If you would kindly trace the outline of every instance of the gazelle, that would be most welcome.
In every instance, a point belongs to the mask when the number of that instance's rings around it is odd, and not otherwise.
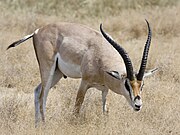
[[[33,42],[36,55],[39,66],[41,78],[41,83],[36,87],[35,92],[35,123],[37,124],[40,120],[45,121],[45,112],[46,100],[48,95],[49,89],[53,87],[62,77],[81,78],[81,83],[78,91],[74,109],[75,114],[79,113],[82,104],[87,90],[92,87],[94,87],[102,91],[102,100],[103,112],[106,112],[106,98],[109,89],[116,93],[124,96],[135,111],[139,111],[142,106],[141,93],[143,85],[143,79],[146,75],[150,75],[157,70],[150,70],[147,74],[145,72],[148,54],[149,49],[151,40],[151,30],[148,21],[147,22],[148,30],[148,37],[145,46],[140,68],[138,74],[135,73],[130,59],[126,51],[119,45],[109,36],[104,32],[100,24],[100,29],[101,33],[85,26],[79,24],[69,23],[50,24],[42,28],[38,29],[33,33],[11,44],[7,49],[14,47],[31,38],[33,38]]]

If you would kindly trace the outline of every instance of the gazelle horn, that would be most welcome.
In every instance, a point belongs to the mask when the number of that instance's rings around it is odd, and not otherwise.
[[[148,56],[148,54],[151,42],[151,38],[152,34],[150,26],[148,21],[146,19],[145,21],[147,22],[148,30],[148,37],[145,45],[142,59],[140,68],[137,76],[137,80],[142,81],[146,67]]]
[[[117,50],[123,59],[126,67],[127,77],[127,79],[128,77],[130,81],[133,81],[134,80],[134,76],[132,63],[127,53],[124,48],[123,48],[118,44],[110,37],[104,32],[102,28],[102,24],[100,24],[100,30],[105,39]]]

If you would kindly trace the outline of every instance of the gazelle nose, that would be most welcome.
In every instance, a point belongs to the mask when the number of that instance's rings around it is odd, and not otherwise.
[[[142,105],[142,101],[140,96],[139,95],[135,97],[134,100],[134,108],[137,112],[138,111],[141,109]]]
[[[142,99],[141,98],[139,95],[135,97],[134,100],[134,101]]]

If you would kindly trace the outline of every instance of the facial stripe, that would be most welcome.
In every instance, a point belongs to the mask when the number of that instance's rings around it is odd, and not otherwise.
[[[131,90],[132,92],[130,84],[128,80],[125,81],[125,86],[129,94],[131,100],[132,102],[132,97]]]

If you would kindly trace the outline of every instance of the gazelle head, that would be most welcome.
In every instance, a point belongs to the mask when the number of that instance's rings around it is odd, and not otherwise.
[[[143,81],[144,77],[148,76],[155,72],[158,69],[154,69],[147,72],[145,72],[147,61],[149,49],[150,48],[151,38],[152,35],[150,26],[147,20],[146,20],[148,28],[148,37],[145,45],[141,63],[140,68],[138,73],[136,73],[134,72],[132,63],[130,58],[127,52],[118,44],[109,36],[104,32],[102,28],[102,23],[100,26],[100,30],[105,39],[115,48],[123,59],[124,63],[125,63],[126,71],[127,75],[124,78],[124,88],[125,92],[123,94],[135,111],[139,111],[142,107],[142,104],[141,93],[144,83]],[[118,73],[114,72],[108,72],[112,77],[113,75],[116,79],[120,79]],[[120,81],[119,82],[120,84]]]

